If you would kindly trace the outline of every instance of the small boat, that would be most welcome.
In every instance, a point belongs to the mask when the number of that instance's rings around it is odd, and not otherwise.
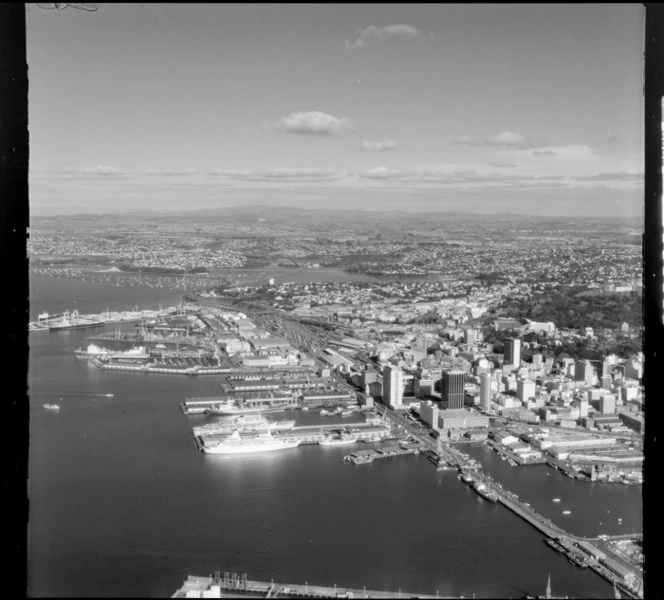
[[[567,510],[566,510],[562,512],[562,514],[567,515],[571,514],[571,511]]]
[[[553,501],[554,503],[558,503],[562,501],[561,500],[560,498],[554,498]]]
[[[60,406],[56,404],[44,404],[43,406],[45,409],[58,411],[59,409],[60,411]]]
[[[339,438],[328,437],[318,443],[321,445],[340,445],[356,443],[358,441],[357,438],[352,437],[344,438],[345,437]]]

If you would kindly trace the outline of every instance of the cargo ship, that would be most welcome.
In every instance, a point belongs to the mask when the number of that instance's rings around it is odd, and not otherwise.
[[[206,442],[202,449],[205,453],[216,454],[232,454],[265,452],[289,449],[297,447],[301,442],[298,440],[285,440],[274,437],[269,431],[250,435],[241,435],[237,430],[226,438],[220,441],[210,441]]]
[[[213,404],[211,407],[204,410],[204,414],[215,416],[234,416],[244,414],[267,412],[275,412],[297,408],[297,403],[289,403],[277,406],[266,406],[250,407],[243,406],[237,401],[229,401]]]
[[[236,430],[241,431],[289,430],[295,426],[295,420],[279,420],[271,421],[260,415],[250,414],[246,415],[242,414],[236,419],[206,424],[192,428],[195,436],[204,436],[217,435],[227,433],[231,433]]]
[[[498,496],[492,491],[484,484],[480,482],[473,482],[473,487],[477,493],[485,499],[491,502],[497,502]]]
[[[67,330],[87,328],[102,326],[106,323],[102,320],[86,318],[80,318],[77,310],[75,310],[71,313],[65,311],[61,316],[54,318],[39,319],[38,324],[47,326],[50,331]]]

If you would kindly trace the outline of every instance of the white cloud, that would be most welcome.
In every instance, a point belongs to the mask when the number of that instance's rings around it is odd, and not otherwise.
[[[221,170],[213,171],[209,174],[225,177],[233,180],[251,182],[273,182],[296,183],[312,183],[338,180],[343,178],[344,174],[338,171],[314,169],[298,169],[294,168],[288,169],[282,169],[250,170]]]
[[[573,179],[580,181],[611,181],[634,182],[644,182],[644,174],[624,172],[614,172],[612,173],[602,173],[591,175],[574,176]]]
[[[491,166],[499,168],[511,168],[519,166],[515,163],[499,161],[489,163],[490,167]]]
[[[517,132],[505,131],[485,140],[474,139],[468,135],[464,135],[459,138],[450,141],[449,143],[455,145],[480,146],[488,146],[508,148],[538,148],[549,145],[543,138],[533,138],[527,137]]]
[[[505,131],[483,142],[487,145],[515,147],[523,145],[526,141],[522,134],[515,132]]]
[[[358,30],[358,36],[354,42],[346,40],[345,45],[346,49],[354,50],[373,42],[378,42],[397,37],[408,38],[415,38],[420,36],[421,32],[416,28],[412,26],[403,24],[396,24],[380,28],[372,24],[364,29]]]
[[[381,152],[394,150],[397,146],[396,142],[390,140],[384,141],[373,142],[364,140],[362,144],[360,150],[367,152]]]
[[[297,134],[321,136],[325,137],[335,135],[345,130],[354,129],[353,124],[346,118],[339,118],[322,112],[314,111],[308,112],[297,112],[281,119],[278,125],[278,127],[288,132]]]
[[[468,135],[464,135],[459,138],[450,142],[450,144],[467,145],[476,145],[477,143]]]

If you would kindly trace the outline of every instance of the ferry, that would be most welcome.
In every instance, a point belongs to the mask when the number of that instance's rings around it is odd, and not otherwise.
[[[258,433],[254,435],[248,435],[242,436],[237,430],[232,434],[223,440],[212,442],[206,442],[202,449],[205,453],[216,454],[233,454],[265,452],[295,448],[300,444],[300,440],[285,440],[274,437],[269,431]]]
[[[57,411],[60,410],[60,406],[57,404],[44,404],[43,406],[45,409]]]

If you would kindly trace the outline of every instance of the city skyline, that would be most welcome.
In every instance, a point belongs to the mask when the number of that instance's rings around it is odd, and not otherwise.
[[[27,7],[31,157],[30,186],[32,214],[168,209],[172,210],[254,205],[377,210],[493,212],[577,216],[641,216],[643,189],[643,131],[642,80],[643,7],[635,6],[302,5],[99,5],[98,11],[46,11],[33,4]]]

